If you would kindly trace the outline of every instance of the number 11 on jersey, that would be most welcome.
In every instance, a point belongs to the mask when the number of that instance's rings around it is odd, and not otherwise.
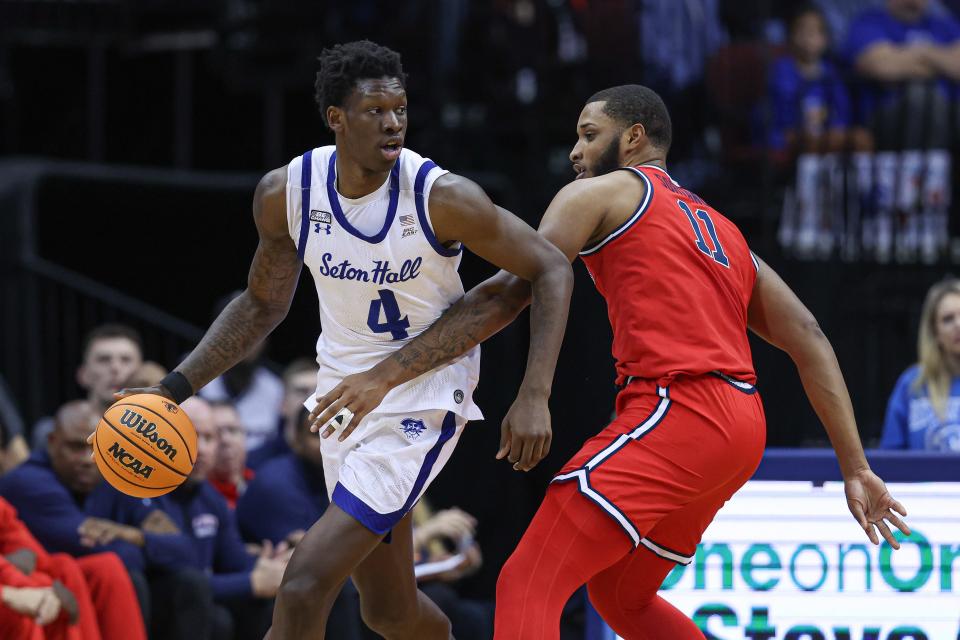
[[[406,330],[410,325],[407,315],[402,317],[394,292],[388,289],[380,289],[379,298],[371,301],[368,316],[368,326],[374,333],[392,333],[392,340],[400,340],[410,337]],[[384,317],[384,322],[380,321],[381,312]]]
[[[696,217],[687,204],[681,200],[676,201],[680,208],[688,219],[696,235],[696,245],[699,250],[720,264],[725,267],[729,267],[729,260],[724,252],[718,237],[715,226],[709,214],[706,210],[700,209],[696,209]],[[714,247],[712,251],[708,245],[702,232],[697,218],[703,221]]]

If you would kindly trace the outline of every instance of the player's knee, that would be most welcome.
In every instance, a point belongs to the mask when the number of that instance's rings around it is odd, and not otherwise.
[[[514,594],[525,591],[525,583],[532,577],[531,572],[533,568],[527,560],[524,542],[523,539],[501,568],[496,585],[496,596],[498,604],[502,602],[513,602],[517,599]]]
[[[301,574],[285,578],[279,588],[277,595],[276,606],[288,611],[299,610],[320,606],[324,595],[324,589],[320,581],[315,577],[308,574]]]
[[[424,612],[420,606],[393,606],[383,603],[365,602],[361,599],[361,617],[363,621],[371,630],[388,639],[408,636],[414,629],[423,630],[427,625],[436,633],[436,637],[449,637],[451,630],[451,624],[448,618],[438,610],[425,613],[432,613],[430,621],[422,620]]]
[[[607,580],[602,576],[596,576],[587,583],[587,591],[590,602],[600,615],[609,622],[620,621],[624,619],[629,620],[631,614],[639,613],[651,605],[656,595],[656,590],[647,594],[639,590],[631,590],[628,598],[624,598],[618,591],[620,584],[619,580]],[[628,605],[624,604],[626,600],[630,601]]]

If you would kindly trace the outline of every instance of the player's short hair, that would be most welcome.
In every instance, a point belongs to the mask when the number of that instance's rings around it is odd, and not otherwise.
[[[604,101],[603,113],[627,128],[637,123],[643,124],[647,136],[654,145],[666,152],[670,148],[672,141],[672,125],[666,105],[658,94],[647,87],[640,85],[621,85],[599,91],[588,99],[586,103]]]
[[[93,329],[84,337],[82,346],[81,357],[81,361],[85,361],[93,344],[98,341],[102,340],[118,338],[125,338],[135,344],[138,350],[142,355],[143,347],[142,340],[139,333],[133,328],[127,325],[116,323],[111,323],[98,326]]]
[[[400,54],[387,47],[379,45],[368,40],[361,40],[333,46],[323,50],[319,56],[320,68],[316,75],[315,88],[315,99],[325,124],[327,124],[326,113],[329,106],[341,106],[360,80],[394,77],[406,88],[406,76],[403,71]]]

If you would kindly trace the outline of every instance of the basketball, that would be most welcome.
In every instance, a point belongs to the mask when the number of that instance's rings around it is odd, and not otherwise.
[[[172,401],[162,396],[150,394],[137,394],[119,400],[104,413],[97,427],[93,446],[96,463],[103,477],[116,489],[128,495],[143,498],[166,494],[181,484],[190,474],[196,458],[197,437],[194,427],[185,411]]]

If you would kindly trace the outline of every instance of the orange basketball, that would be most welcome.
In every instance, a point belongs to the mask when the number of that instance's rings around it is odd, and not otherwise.
[[[196,457],[197,438],[195,430],[185,411],[172,401],[162,396],[150,394],[137,394],[119,400],[106,411],[98,424],[94,441],[94,456],[101,474],[113,487],[126,494],[141,498],[158,496],[172,491],[186,479],[193,468]]]

